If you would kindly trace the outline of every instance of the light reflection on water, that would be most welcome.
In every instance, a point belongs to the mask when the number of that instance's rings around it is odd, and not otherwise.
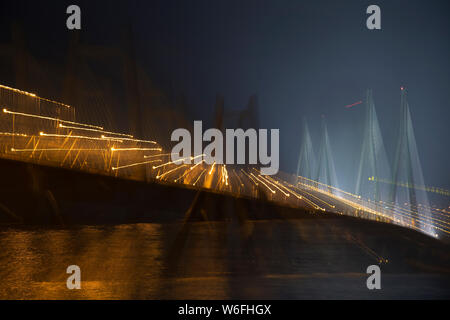
[[[110,226],[89,226],[66,229],[31,228],[24,229],[0,228],[0,299],[216,299],[239,298],[357,298],[372,297],[365,285],[366,278],[365,267],[374,263],[373,258],[339,231],[324,227],[316,219],[298,221],[196,222],[185,224],[134,224]],[[444,279],[430,275],[422,280],[414,278],[416,282],[433,291],[439,298],[448,293],[448,276]],[[81,268],[82,290],[68,290],[66,286],[66,267],[75,264]],[[392,278],[392,283],[404,283],[409,275],[403,274]],[[411,294],[394,288],[390,294]]]

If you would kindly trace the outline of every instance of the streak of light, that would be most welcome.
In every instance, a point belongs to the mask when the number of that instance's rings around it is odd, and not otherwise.
[[[175,154],[177,153],[167,153],[163,154],[149,155],[144,155],[144,157],[145,159],[150,158],[159,157],[171,155]]]
[[[186,160],[190,159],[191,161],[197,159],[195,158],[203,157],[204,155],[204,154],[193,157],[188,157],[177,159],[179,160],[170,161],[166,163],[162,164],[158,166],[153,166],[153,169],[158,169],[158,168],[166,166],[172,164],[177,164]]]
[[[191,167],[190,170],[192,170],[204,162],[206,160],[202,160],[202,161]]]
[[[339,188],[328,185],[325,184],[314,180],[312,180],[302,176],[298,176],[298,178],[306,180],[314,184],[319,184],[327,188],[330,188],[336,190],[340,192],[356,198],[359,199],[361,199],[361,196],[353,194],[344,190],[340,189]]]
[[[226,165],[222,165],[221,168],[221,181],[223,185],[225,183],[226,186],[228,186],[228,173],[226,169]]]
[[[211,175],[213,171],[214,167],[216,163],[215,161],[214,161],[208,174]]]
[[[352,104],[346,105],[345,108],[350,108],[354,106],[362,103],[362,101],[357,101],[359,102],[356,102]]]
[[[193,171],[191,171],[193,167],[190,168],[184,171],[184,173],[179,177],[174,180],[174,182],[177,182],[186,176],[190,173]]]
[[[450,227],[443,225],[446,224],[450,226],[450,223],[434,217],[432,216],[428,216],[415,211],[409,210],[405,208],[398,206],[390,204],[384,204],[392,209],[395,215],[395,211],[396,213],[402,216],[405,216],[410,219],[417,220],[422,223],[426,224],[432,227],[433,227],[430,223],[435,224],[433,225],[438,225],[444,228],[448,228]],[[417,217],[413,216],[417,214]]]
[[[67,138],[84,139],[91,140],[104,141],[106,142],[107,140],[100,138],[96,137],[82,136],[70,135],[54,134],[50,134],[42,132],[40,132],[39,135],[41,136],[48,137]],[[123,142],[122,138],[112,138],[111,141],[119,142],[121,143]]]
[[[144,143],[157,144],[157,142],[156,141],[142,140],[130,138],[120,138],[120,139],[133,142],[139,142]],[[101,138],[104,139],[115,139],[117,138],[111,137],[110,137],[102,135]]]
[[[32,149],[21,149],[11,148],[10,150],[13,152],[25,152],[44,151],[105,151],[109,149],[86,149],[68,148],[50,148]]]
[[[4,132],[0,132],[0,135],[9,136],[13,136],[28,137],[28,135],[26,134],[18,133]]]
[[[233,168],[233,171],[241,186],[244,187],[244,184],[239,176]]]
[[[242,169],[240,170],[254,183],[257,187],[258,185],[258,183],[247,173]]]
[[[228,172],[226,168],[226,165],[223,166],[223,167],[225,175],[225,183],[227,187],[228,185]]]
[[[265,177],[263,175],[259,174],[258,176],[260,177],[266,182],[273,186],[286,196],[289,197],[290,195],[284,191],[282,189]]]
[[[308,192],[303,189],[300,189],[298,187],[294,186],[293,187],[300,191],[301,190],[301,192],[305,193],[321,202],[325,204],[334,210],[335,206],[326,201],[325,201],[322,199]]]
[[[144,165],[161,161],[163,161],[158,159],[156,160],[147,161],[143,162],[135,163],[118,167],[112,167],[112,170],[117,170],[125,168],[133,167],[135,166]]]
[[[313,202],[313,201],[309,199],[305,196],[300,195],[294,191],[290,189],[284,185],[280,183],[279,185],[283,187],[287,190],[297,198],[304,201],[314,208],[318,210],[321,209],[319,210],[325,211],[324,208],[322,208],[317,204]],[[292,186],[292,187],[296,188],[293,186]],[[287,183],[286,181],[285,183]]]
[[[203,169],[203,172],[202,170],[200,174],[193,184],[193,186],[195,186],[202,176],[207,170],[208,169]]]
[[[112,147],[111,150],[112,152],[125,151],[162,151],[162,148],[116,148]]]
[[[400,186],[402,187],[409,188],[431,192],[436,193],[447,196],[450,196],[450,190],[447,190],[443,188],[433,187],[422,185],[412,184],[405,182],[399,182],[395,183],[394,181],[386,180],[388,179],[383,179],[372,176],[367,179],[370,181],[381,182],[383,183]]]
[[[69,123],[75,125],[89,127],[96,128],[102,130],[103,130],[103,127],[87,124],[79,123],[67,120],[65,120],[49,117],[32,114],[17,112],[10,111],[5,108],[3,108],[3,112],[7,114],[11,114],[20,116],[29,117],[47,120],[65,123]]]
[[[272,186],[273,186],[277,189],[283,194],[287,197],[289,197],[289,193],[286,192],[268,179],[262,175],[259,175],[259,177]]]
[[[76,130],[80,130],[87,131],[103,133],[110,134],[127,137],[133,138],[133,136],[128,134],[118,133],[91,128],[83,128],[71,126],[67,126],[60,123],[59,126],[61,128]]]
[[[33,93],[28,92],[13,88],[6,86],[0,84],[0,88],[15,92],[21,94],[36,98],[40,100],[41,100],[56,104],[69,108],[71,106],[60,102],[51,100],[46,98],[40,97]]]
[[[295,186],[292,187],[303,193],[305,193],[309,196],[310,196],[325,204],[331,208],[334,209],[337,207],[324,200],[316,196],[311,193],[310,193],[303,189],[301,189]],[[325,208],[323,208],[321,209],[325,211]]]
[[[184,164],[183,165],[175,167],[175,168],[168,171],[160,175],[158,175],[157,174],[156,179],[161,179],[165,176],[177,170],[186,166],[188,165]]]
[[[330,192],[304,184],[304,186],[309,188],[315,191],[320,193],[325,194],[330,197],[342,202],[352,207],[357,210],[365,211],[372,214],[398,223],[398,224],[406,226],[420,231],[427,234],[430,234],[428,230],[418,227],[413,224],[405,222],[371,208],[362,204],[356,203],[350,200],[337,196]],[[439,230],[448,234],[450,234],[450,232],[440,227],[429,224],[421,220],[421,223],[435,229]],[[432,234],[435,238],[438,234]],[[399,214],[402,215],[404,214]]]
[[[408,219],[416,220],[423,224],[424,224],[432,228],[434,227],[444,232],[449,233],[449,232],[437,226],[440,226],[444,228],[449,228],[441,223],[450,224],[435,217],[425,215],[419,212],[412,211],[405,208],[399,207],[385,202],[385,206],[389,206],[392,213],[391,216],[387,216],[390,219],[394,219],[392,215],[397,214]],[[346,192],[343,190],[306,178],[299,176],[299,177],[324,186],[327,188],[332,188],[338,190],[338,191],[349,195],[358,198],[356,199],[361,199],[361,196],[357,196],[353,194]],[[308,185],[304,185],[317,191],[321,189]],[[342,202],[343,199],[344,198],[338,197]],[[429,233],[425,230],[419,229],[424,232]],[[387,215],[380,213],[384,217]],[[358,208],[359,211],[362,208]],[[417,214],[417,217],[413,216]],[[373,204],[377,205],[376,203],[372,203]]]
[[[252,173],[249,174],[255,178],[255,179],[261,183],[266,187],[274,194],[276,193],[276,191],[270,188],[265,182],[260,179],[255,175]]]

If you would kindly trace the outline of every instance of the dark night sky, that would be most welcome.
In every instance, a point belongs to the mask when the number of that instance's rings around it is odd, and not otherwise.
[[[450,153],[447,142],[449,136],[450,66],[450,1],[349,1],[241,1],[166,1],[75,1],[82,9],[82,30],[85,41],[97,44],[115,44],[117,36],[127,19],[131,19],[134,31],[137,58],[155,82],[170,80],[177,91],[186,93],[191,106],[190,118],[211,121],[216,92],[225,95],[225,108],[236,109],[246,106],[250,94],[258,94],[262,128],[280,128],[281,169],[294,172],[300,146],[301,118],[306,115],[317,153],[322,113],[327,119],[340,185],[347,189],[353,188],[362,134],[363,109],[357,106],[346,110],[344,106],[363,99],[366,88],[372,88],[381,128],[390,160],[394,150],[399,119],[400,86],[406,86],[426,185],[450,188]],[[15,2],[11,4],[1,1],[1,42],[7,40],[9,21],[19,20],[25,27],[34,55],[63,64],[67,45],[66,6],[73,2],[59,1]],[[372,31],[366,28],[366,9],[372,3],[381,7],[382,31]]]

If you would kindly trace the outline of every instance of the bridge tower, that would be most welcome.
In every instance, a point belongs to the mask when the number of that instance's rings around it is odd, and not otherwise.
[[[299,156],[298,160],[297,171],[296,177],[300,176],[305,177],[309,179],[315,179],[315,163],[316,163],[309,130],[306,119],[304,117],[302,121],[303,125],[303,129],[302,142]]]
[[[243,129],[247,129],[252,128],[256,130],[260,129],[259,128],[259,108],[257,95],[254,95],[250,96],[247,108],[240,112],[238,124],[238,127]]]
[[[322,136],[319,153],[317,173],[315,181],[334,187],[338,187],[337,179],[333,157],[331,149],[330,143],[325,117],[322,117]],[[328,192],[334,192],[332,188],[328,188]]]
[[[258,99],[256,95],[250,96],[247,108],[238,110],[230,110],[225,109],[224,102],[224,98],[221,94],[216,94],[216,100],[214,110],[214,122],[215,128],[222,130],[226,127],[233,128],[233,127],[240,128],[244,129],[244,130],[252,128],[258,131],[259,127],[259,114]]]
[[[420,187],[425,185],[414,133],[409,106],[406,96],[406,91],[402,86],[401,91],[401,116],[397,144],[394,161],[391,185],[390,200],[395,205],[404,209],[408,209],[412,214],[411,223],[415,225],[420,224],[424,230],[431,232],[434,227],[429,223],[417,222],[417,218],[430,217],[431,213],[429,209],[428,197],[425,190]],[[401,219],[410,219],[404,217]]]
[[[386,152],[381,133],[373,99],[372,90],[368,89],[366,95],[366,103],[364,131],[357,179],[356,184],[355,194],[359,195],[365,198],[371,199],[377,202],[387,200],[389,189],[386,184],[383,184],[380,179],[387,179],[391,176],[389,164],[387,158]]]
[[[128,108],[128,129],[131,134],[139,138],[143,138],[142,121],[142,110],[140,96],[138,73],[136,63],[132,25],[129,18],[121,35],[121,47],[119,48],[97,45],[85,44],[80,41],[81,31],[74,31],[70,32],[70,36],[67,58],[67,64],[63,90],[63,101],[69,101],[71,105],[80,106],[82,98],[80,96],[86,89],[82,84],[79,73],[80,69],[86,71],[90,72],[87,61],[103,62],[107,61],[111,65],[115,64],[120,67],[119,72],[122,76],[123,82],[125,89],[125,98]],[[92,88],[88,88],[90,95],[95,94],[100,96],[105,93],[100,90],[96,92]],[[103,114],[100,116],[103,120],[111,117]],[[89,110],[89,116],[94,112]],[[111,110],[107,110],[107,114]]]
[[[214,122],[214,127],[218,129],[223,133],[224,127],[224,98],[222,95],[218,94],[216,96],[215,108],[215,112],[214,116],[215,118]]]
[[[31,91],[28,85],[28,75],[30,67],[31,58],[26,49],[26,41],[24,33],[22,28],[17,22],[13,22],[11,26],[11,36],[12,42],[8,44],[0,44],[0,56],[3,58],[7,58],[12,60],[14,68],[15,80],[14,86],[23,90]]]

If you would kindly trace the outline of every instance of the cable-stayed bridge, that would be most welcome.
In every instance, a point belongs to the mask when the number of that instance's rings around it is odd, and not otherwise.
[[[357,203],[364,203],[363,207],[369,208],[384,217],[388,217],[393,222],[413,228],[434,236],[441,234],[448,234],[449,220],[449,208],[438,208],[430,205],[427,192],[431,192],[444,196],[448,196],[448,191],[441,188],[434,188],[425,186],[423,175],[418,152],[405,88],[402,86],[400,102],[400,120],[394,160],[392,164],[389,163],[376,112],[372,91],[367,89],[365,104],[365,111],[364,130],[362,138],[354,193],[344,192],[338,188],[338,184],[334,167],[326,125],[323,125],[323,136],[319,151],[321,155],[318,165],[327,168],[324,175],[319,169],[315,175],[311,168],[316,165],[310,135],[305,120],[303,127],[304,132],[298,164],[299,183],[306,181],[322,190],[342,198],[352,199]],[[321,164],[325,160],[325,165]]]
[[[303,142],[300,153],[296,175],[283,173],[273,176],[262,175],[257,167],[242,167],[215,163],[208,165],[203,161],[196,164],[183,164],[172,161],[170,151],[164,149],[165,142],[125,132],[117,132],[98,123],[89,123],[77,121],[75,107],[4,85],[0,89],[0,156],[9,159],[85,171],[96,174],[160,184],[179,185],[191,188],[229,194],[238,197],[258,198],[288,206],[302,208],[314,214],[324,214],[331,212],[402,225],[436,237],[450,235],[450,210],[431,207],[427,199],[427,190],[424,183],[405,90],[401,90],[401,120],[395,161],[391,172],[379,127],[371,91],[367,91],[365,129],[362,144],[355,192],[339,189],[331,148],[332,144],[324,118],[322,125],[322,136],[317,157],[315,156],[311,138],[305,120],[303,128]],[[252,98],[248,110],[257,110],[256,99]],[[7,207],[3,211],[12,214]],[[194,155],[191,160],[202,155]]]

